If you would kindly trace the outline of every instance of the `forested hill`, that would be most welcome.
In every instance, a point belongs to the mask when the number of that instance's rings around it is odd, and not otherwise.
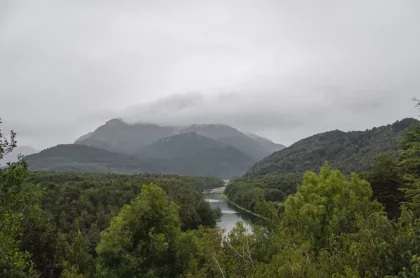
[[[233,127],[223,124],[194,124],[186,127],[164,126],[148,123],[128,123],[120,119],[111,119],[95,130],[78,138],[74,143],[94,147],[110,151],[115,152],[133,155],[138,153],[152,144],[162,139],[180,134],[187,134],[193,132],[204,137],[215,140],[224,144],[235,148],[242,152],[249,157],[255,162],[265,157],[273,152],[284,148],[282,144],[277,144],[266,138],[253,134],[246,134]],[[186,137],[180,137],[179,139],[188,138]]]
[[[77,139],[75,143],[94,147],[107,150],[113,152],[132,154],[136,153],[146,146],[164,137],[170,136],[174,134],[174,127],[160,126],[155,124],[143,123],[129,124],[120,119],[112,119],[92,132],[85,135]]]
[[[181,133],[185,133],[194,132],[200,135],[208,137],[233,147],[239,150],[251,158],[255,161],[257,161],[265,157],[273,152],[284,148],[284,146],[280,144],[275,144],[269,140],[255,135],[248,135],[230,126],[222,124],[196,124],[188,127],[179,131]],[[272,144],[267,144],[267,142],[271,142]]]
[[[209,138],[192,133],[176,135],[158,140],[136,155],[130,155],[108,151],[88,146],[76,144],[60,145],[44,150],[39,153],[27,156],[28,165],[31,170],[36,170],[64,172],[83,172],[128,174],[151,173],[174,174],[196,176],[216,176],[226,178],[243,174],[250,167],[254,161],[239,150]]]
[[[202,150],[223,148],[225,145],[220,142],[204,136],[199,135],[193,132],[178,134],[168,137],[163,138],[142,149],[138,154],[140,156],[144,156],[158,158],[175,158],[187,156],[192,155],[197,152]]]
[[[374,158],[377,154],[385,152],[395,153],[399,146],[399,138],[404,130],[418,120],[407,118],[389,125],[378,127],[364,131],[357,131],[345,132],[337,130],[318,134],[301,140],[287,148],[274,153],[254,165],[246,174],[247,177],[253,177],[276,173],[302,173],[306,171],[317,171],[325,161],[328,161],[333,168],[340,169],[343,173],[358,172],[362,172],[370,169]]]
[[[193,132],[188,133],[183,133],[161,139],[143,149],[138,155],[139,158],[151,158],[156,160],[165,168],[167,173],[171,173],[183,175],[204,176],[216,176],[228,178],[243,174],[252,165],[254,161],[241,151],[231,146],[226,145],[220,142]]]
[[[18,156],[20,155],[27,156],[33,154],[37,152],[37,150],[29,146],[18,146],[11,152],[5,155],[4,155],[3,159],[0,159],[0,167],[4,166],[9,162],[14,162],[18,161]]]
[[[119,153],[115,153],[92,147],[75,144],[70,144],[66,145],[60,145],[44,150],[39,153],[27,156],[26,158],[31,170],[59,171],[62,172],[86,172],[109,173],[121,173],[125,174],[146,173],[154,173],[165,172],[165,169],[157,163],[142,161],[135,157]]]

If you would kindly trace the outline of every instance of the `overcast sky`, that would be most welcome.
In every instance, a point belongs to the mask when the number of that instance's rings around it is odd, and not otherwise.
[[[69,143],[113,117],[123,117],[131,121],[153,122],[163,124],[226,123],[245,131],[251,131],[288,145],[306,136],[333,129],[357,130],[390,123],[405,117],[415,117],[419,114],[410,98],[420,97],[420,0],[286,1],[249,1],[245,0],[177,1],[103,0],[41,1],[0,0],[0,117],[4,120],[3,128],[15,128],[20,144],[42,148],[61,143]]]

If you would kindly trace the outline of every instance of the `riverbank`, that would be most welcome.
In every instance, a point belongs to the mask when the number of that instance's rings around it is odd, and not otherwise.
[[[219,194],[223,194],[226,187],[217,187],[219,188],[215,188],[211,189],[210,193]]]
[[[235,203],[230,200],[229,199],[227,195],[223,194],[221,194],[224,199],[230,204],[241,210],[250,214],[256,217],[266,220],[268,220],[267,218],[263,217],[263,216],[251,211],[244,208]]]

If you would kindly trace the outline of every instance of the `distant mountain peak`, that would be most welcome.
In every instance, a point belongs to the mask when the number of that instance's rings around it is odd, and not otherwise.
[[[128,124],[120,118],[113,118],[115,119],[111,119],[106,122],[105,125],[113,125]]]
[[[122,118],[113,118],[115,119],[108,120],[105,124],[105,125],[112,126],[124,125],[127,126],[153,126],[166,127],[153,123],[140,121],[130,122],[132,121],[127,121]]]
[[[121,118],[115,118],[108,121],[91,133],[78,138],[75,143],[86,145],[114,152],[118,152],[128,154],[137,154],[144,148],[153,143],[162,139],[161,143],[170,140],[178,140],[178,138],[191,138],[201,136],[215,140],[225,145],[233,146],[255,160],[258,160],[284,147],[269,140],[258,137],[258,139],[245,134],[234,127],[221,123],[212,123],[194,124],[187,126],[164,126],[156,124],[143,122],[128,122]],[[171,137],[174,135],[179,135],[185,137]],[[181,135],[186,133],[190,135]]]
[[[177,140],[189,137],[192,138],[202,137],[200,135],[194,132],[189,132],[187,133],[178,133],[171,136],[162,138],[156,141],[157,142],[169,142],[175,140]]]
[[[226,124],[216,123],[208,123],[206,124],[193,124],[189,126],[192,127],[207,127],[224,128],[229,128],[236,129]]]

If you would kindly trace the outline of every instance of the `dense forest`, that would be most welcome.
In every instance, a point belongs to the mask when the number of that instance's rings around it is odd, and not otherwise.
[[[306,171],[313,171],[320,168],[326,160],[332,167],[336,168],[347,174],[354,172],[360,172],[369,170],[376,155],[386,152],[396,154],[399,147],[399,139],[405,129],[418,121],[411,118],[407,118],[386,126],[376,127],[370,130],[345,132],[337,130],[318,134],[301,140],[285,149],[275,152],[254,165],[252,168],[247,171],[246,176],[252,177],[275,173],[303,173]]]
[[[420,277],[420,125],[416,124],[405,130],[398,151],[378,156],[367,170],[358,175],[342,173],[326,162],[317,172],[293,173],[275,173],[261,177],[244,177],[237,180],[256,194],[243,197],[250,207],[261,216],[252,227],[252,233],[247,232],[240,222],[228,236],[214,227],[221,212],[211,209],[199,191],[221,185],[221,181],[216,178],[184,177],[154,174],[128,175],[76,173],[28,172],[28,164],[23,158],[1,170],[0,191],[0,277],[280,277]],[[16,146],[13,132],[10,138],[0,135],[0,155],[7,153]],[[235,182],[227,189],[227,194],[237,191],[239,184]]]
[[[261,196],[281,210],[284,202],[288,195],[295,193],[298,185],[302,182],[303,176],[306,171],[317,172],[326,160],[332,168],[338,169],[345,174],[357,173],[372,184],[374,197],[384,204],[387,212],[394,216],[398,215],[399,203],[402,199],[402,193],[398,189],[402,182],[397,173],[398,155],[404,130],[419,122],[415,119],[407,118],[389,125],[375,128],[369,130],[348,132],[334,131],[318,134],[301,140],[289,147],[276,152],[257,163],[242,177],[236,179],[226,188],[226,193],[230,200],[249,210],[254,210],[255,200]]]

